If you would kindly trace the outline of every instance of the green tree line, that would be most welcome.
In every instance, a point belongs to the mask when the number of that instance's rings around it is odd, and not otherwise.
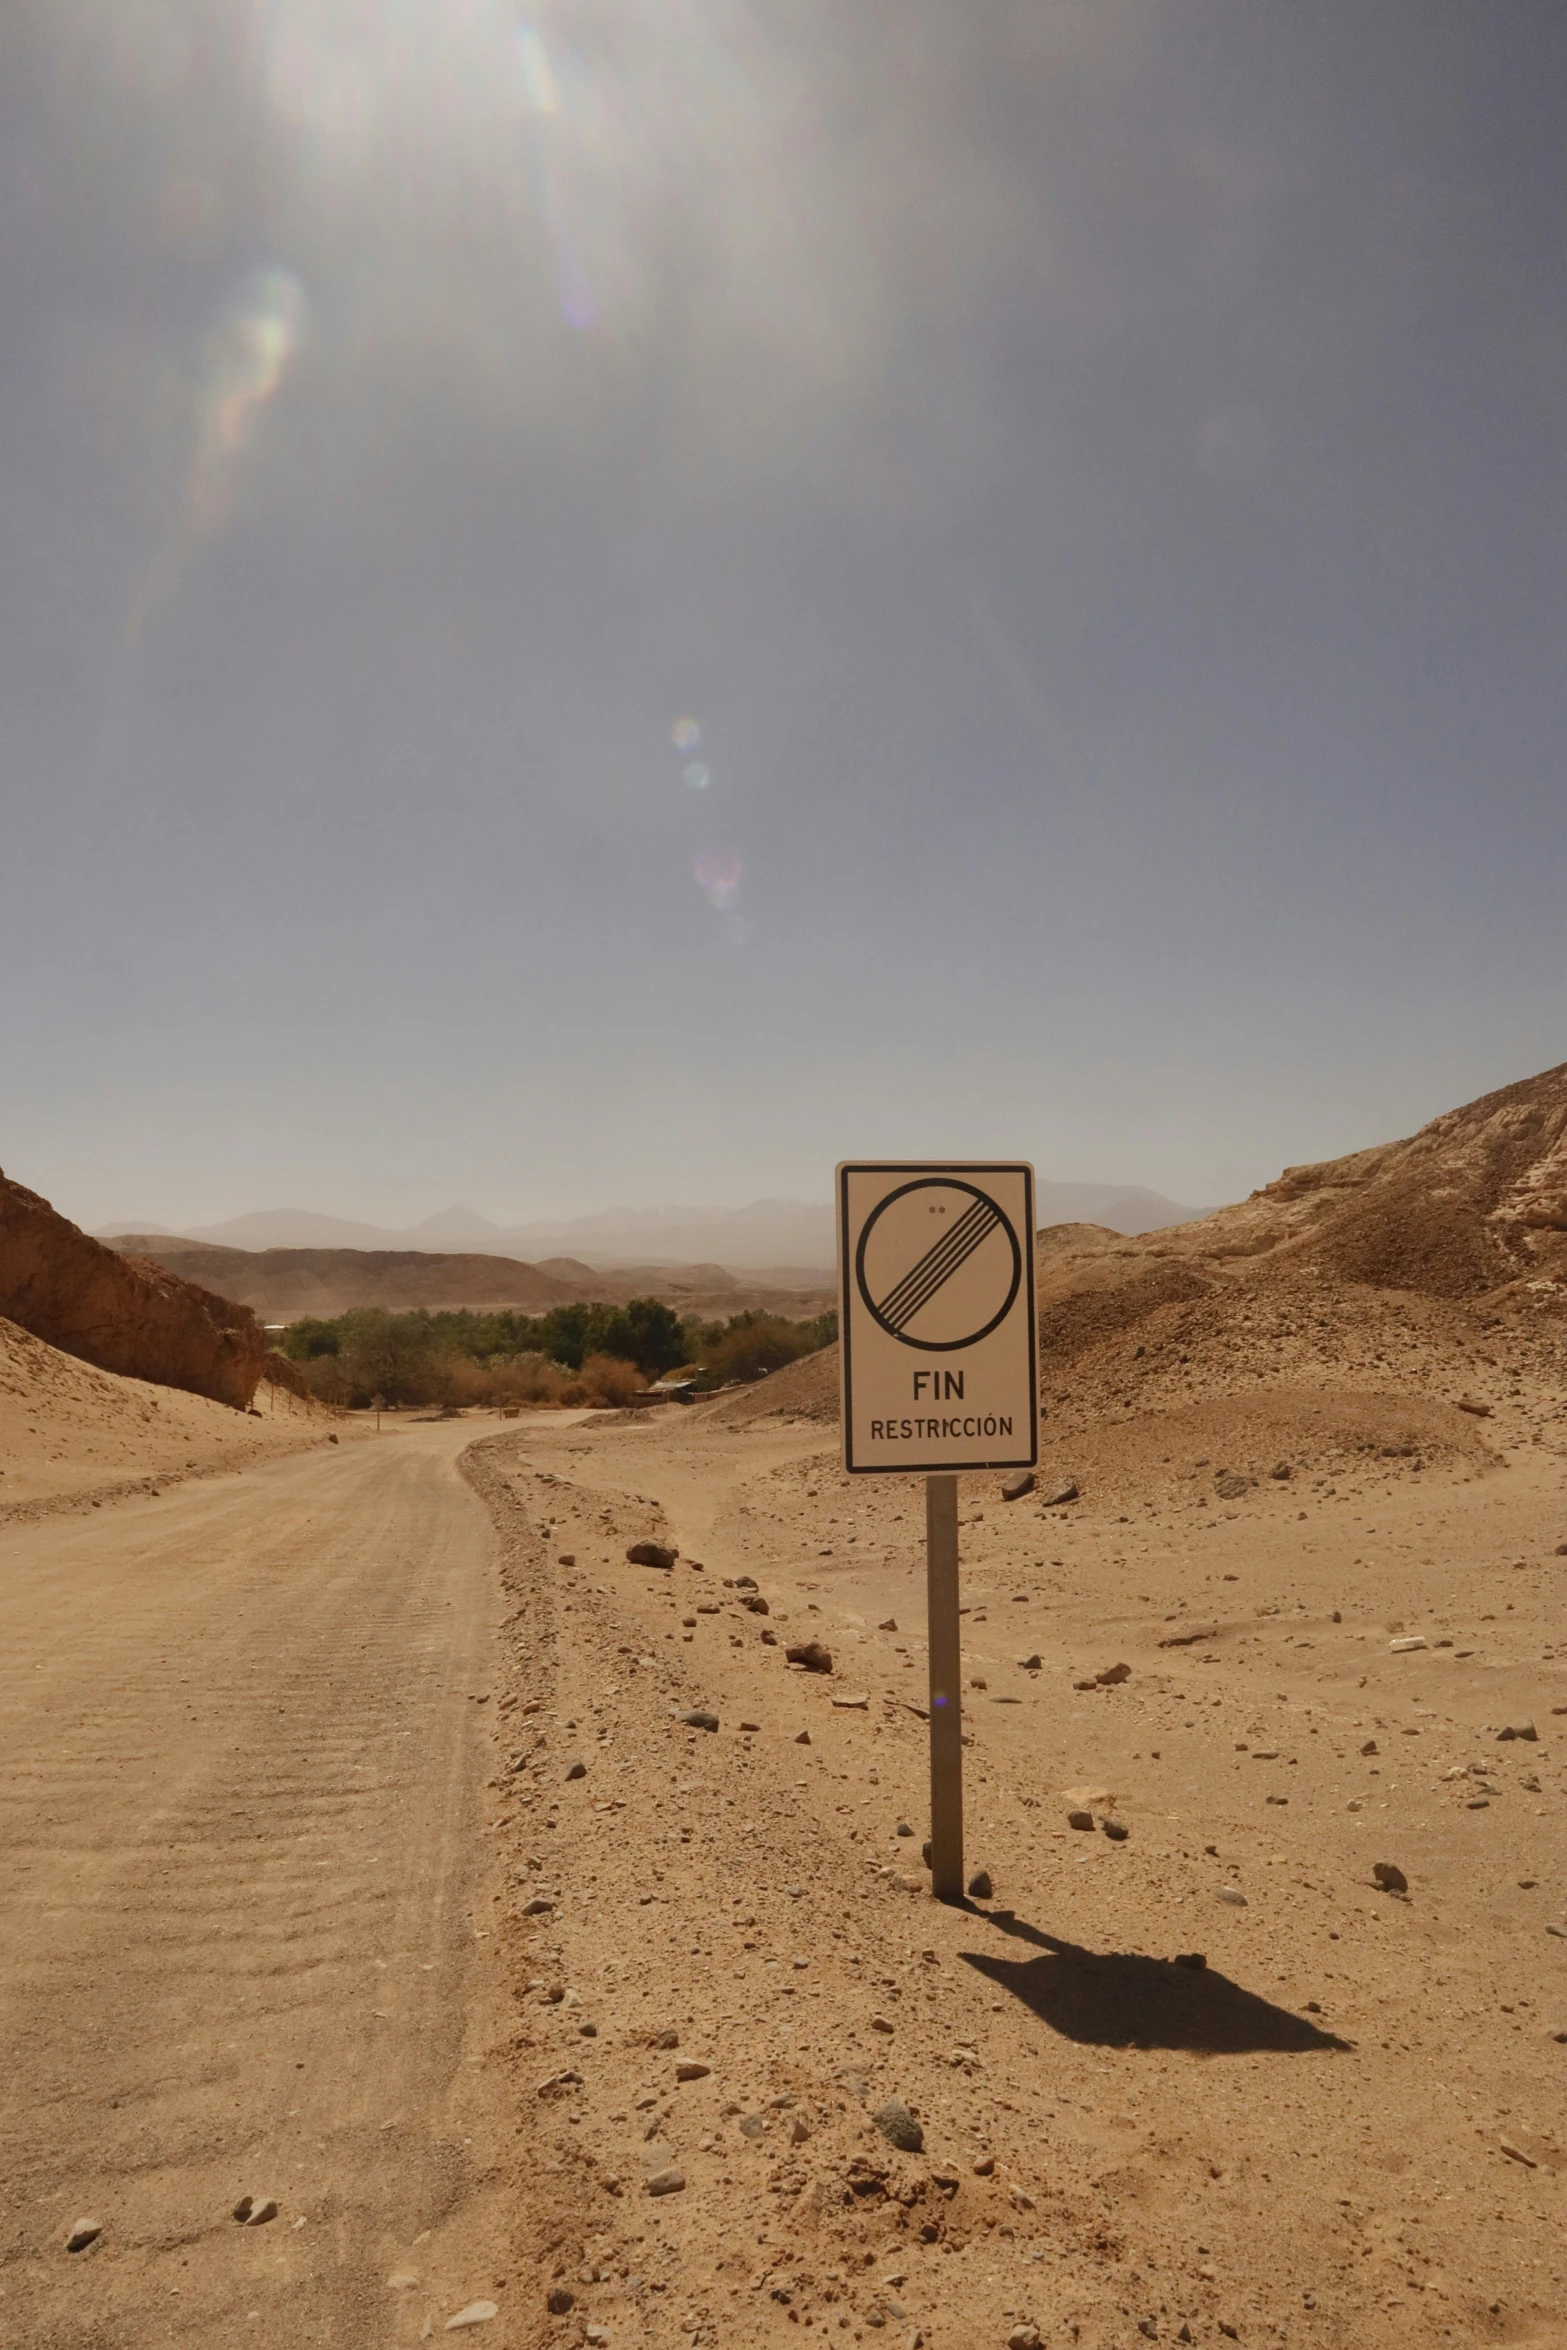
[[[281,1351],[303,1367],[309,1386],[324,1400],[362,1407],[380,1395],[388,1405],[442,1402],[620,1402],[660,1376],[686,1368],[704,1390],[760,1376],[825,1345],[836,1337],[836,1313],[799,1321],[753,1310],[719,1320],[679,1316],[663,1301],[640,1297],[623,1306],[579,1303],[531,1316],[515,1312],[352,1310],[334,1318],[302,1317],[283,1334]]]

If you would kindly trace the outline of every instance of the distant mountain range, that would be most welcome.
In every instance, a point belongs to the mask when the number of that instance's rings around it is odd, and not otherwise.
[[[394,1229],[298,1209],[255,1211],[213,1226],[173,1229],[142,1219],[122,1219],[103,1228],[101,1237],[132,1233],[185,1239],[249,1251],[310,1248],[478,1253],[530,1261],[566,1256],[596,1268],[704,1263],[722,1267],[825,1274],[833,1263],[835,1246],[833,1207],[774,1199],[735,1208],[665,1206],[647,1209],[616,1208],[581,1217],[500,1226],[466,1206],[454,1205],[409,1228]],[[1129,1236],[1191,1221],[1208,1211],[1185,1207],[1141,1186],[1041,1181],[1037,1201],[1040,1224],[1092,1223]]]

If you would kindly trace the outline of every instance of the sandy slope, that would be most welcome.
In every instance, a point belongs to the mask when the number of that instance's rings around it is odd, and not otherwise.
[[[436,1423],[186,1486],[153,1511],[134,1501],[0,1530],[0,1988],[7,2054],[0,2108],[0,2342],[9,2350],[161,2350],[161,2345],[385,2346],[409,2341],[507,2275],[504,2223],[485,2180],[497,2123],[477,2058],[493,2036],[482,1944],[489,1850],[474,1819],[482,1759],[477,1705],[498,1616],[489,1525],[453,1464],[466,1432]],[[277,2198],[277,2220],[246,2230],[229,2216],[244,2192]],[[105,2231],[89,2252],[68,2254],[64,2232],[85,2215]]]
[[[86,1507],[134,1488],[146,1492],[198,1475],[241,1465],[357,1433],[355,1425],[263,1388],[260,1417],[174,1389],[97,1370],[0,1318],[0,1523],[71,1505]]]
[[[1092,1487],[1067,1511],[999,1502],[996,1478],[964,1480],[970,1854],[994,1870],[995,1898],[954,1912],[930,1901],[918,1857],[926,1802],[919,1488],[846,1478],[795,1391],[778,1419],[662,1414],[641,1426],[523,1424],[477,1456],[505,1538],[515,1611],[496,1716],[495,1830],[510,1876],[502,1911],[522,2026],[514,2055],[519,2220],[529,2254],[493,2339],[664,2344],[763,2345],[817,2326],[834,2339],[998,2346],[1028,2321],[1049,2341],[1323,2344],[1567,2341],[1560,2237],[1567,2042],[1567,1895],[1560,1628],[1567,1504],[1559,1443],[1499,1462],[1488,1428],[1440,1422],[1441,1454],[1343,1450],[1336,1475],[1263,1482],[1225,1504],[1188,1449],[1238,1435],[1214,1399],[1205,1426],[1140,1428],[1142,1451],[1178,1475],[1154,1512]],[[891,2094],[921,2116],[924,2153],[894,2153],[867,2118]],[[838,1664],[831,1680],[789,1669],[763,1631],[826,1639]],[[663,1575],[626,1564],[629,1540],[664,1533],[705,1564]],[[1066,1825],[1071,1788],[1130,1828],[1124,1843]],[[731,1579],[756,1577],[773,1612],[746,1612]],[[1374,1887],[1376,1860],[1408,1873],[1407,1900]],[[680,1727],[671,1708],[714,1708],[718,1734]],[[1120,1688],[1073,1686],[1118,1660],[1133,1668]],[[655,2198],[647,2177],[674,2163],[685,2187]],[[1497,1742],[1497,1727],[1525,1714],[1539,1739]]]

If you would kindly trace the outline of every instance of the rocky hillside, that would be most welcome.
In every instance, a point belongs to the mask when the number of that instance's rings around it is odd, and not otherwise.
[[[250,1310],[162,1267],[119,1252],[90,1237],[53,1210],[46,1201],[0,1174],[0,1315],[54,1347],[104,1370],[190,1392],[241,1408],[248,1406],[260,1378],[265,1349],[262,1331]]]

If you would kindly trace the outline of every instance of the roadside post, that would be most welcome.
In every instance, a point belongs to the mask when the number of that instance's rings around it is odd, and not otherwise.
[[[379,1433],[381,1415],[384,1405],[384,1396],[378,1392],[373,1399],[373,1407],[376,1414],[375,1429]]]
[[[1034,1268],[1034,1177],[1026,1162],[844,1162],[836,1170],[840,1313],[841,1417],[845,1469],[851,1474],[925,1474],[926,1500],[932,1887],[937,1899],[964,1898],[961,1669],[957,1474],[962,1469],[1035,1467],[1038,1449],[1038,1376]]]

